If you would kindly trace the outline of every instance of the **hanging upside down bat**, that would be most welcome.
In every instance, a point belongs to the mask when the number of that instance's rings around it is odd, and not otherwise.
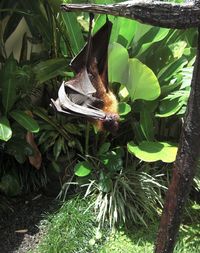
[[[88,41],[84,47],[76,57],[71,61],[70,65],[76,74],[75,78],[68,81],[63,81],[58,92],[58,97],[56,101],[51,99],[52,104],[58,112],[71,115],[88,118],[94,122],[99,130],[105,130],[115,132],[118,128],[119,116],[117,112],[118,103],[116,98],[109,88],[108,85],[108,71],[107,56],[108,46],[112,25],[112,24],[108,19],[102,28],[93,36],[91,36],[92,22],[92,17],[90,20],[90,24]]]

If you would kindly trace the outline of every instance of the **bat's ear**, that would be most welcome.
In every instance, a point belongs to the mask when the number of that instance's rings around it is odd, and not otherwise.
[[[83,68],[87,66],[90,66],[94,58],[96,58],[97,62],[98,71],[100,75],[106,70],[104,70],[106,63],[107,65],[107,54],[109,41],[112,27],[112,22],[110,22],[107,17],[106,23],[105,23],[100,29],[96,34],[91,37],[90,36],[88,37],[92,40],[89,42],[87,42],[83,49],[80,52],[71,62],[70,65],[77,73]],[[90,43],[90,45],[88,48],[88,43]],[[89,59],[87,59],[87,56],[89,56]],[[87,51],[89,48],[90,52]]]

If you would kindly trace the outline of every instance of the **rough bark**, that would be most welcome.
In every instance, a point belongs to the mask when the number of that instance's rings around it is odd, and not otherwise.
[[[178,4],[165,2],[155,1],[144,1],[140,0],[138,1],[129,1],[121,3],[115,4],[104,5],[90,4],[62,4],[61,9],[65,11],[81,11],[97,13],[103,14],[107,14],[124,17],[137,20],[140,22],[153,25],[162,27],[183,29],[200,26],[200,5],[192,3]]]
[[[172,180],[169,187],[166,197],[157,238],[155,250],[155,253],[172,253],[174,248],[176,239],[181,221],[182,214],[184,209],[184,206],[187,200],[193,180],[195,173],[200,152],[200,36],[199,34],[198,42],[197,55],[192,80],[190,97],[188,102],[187,111],[181,137],[179,144],[179,149],[176,160],[174,166]]]

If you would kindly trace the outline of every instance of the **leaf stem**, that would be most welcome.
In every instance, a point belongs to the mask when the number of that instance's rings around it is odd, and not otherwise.
[[[85,141],[85,155],[88,155],[89,145],[89,136],[90,128],[90,124],[88,121],[86,126]]]

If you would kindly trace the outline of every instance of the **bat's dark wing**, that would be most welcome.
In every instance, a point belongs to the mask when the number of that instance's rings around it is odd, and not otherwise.
[[[71,61],[71,66],[77,74],[74,78],[66,82],[63,82],[58,92],[58,98],[55,102],[52,98],[52,103],[57,111],[67,114],[90,118],[97,120],[103,120],[107,119],[107,114],[101,109],[104,102],[100,99],[101,97],[97,95],[99,88],[97,91],[98,85],[102,84],[103,86],[107,84],[107,53],[109,40],[112,24],[108,19],[105,24],[94,36],[90,37],[88,42],[78,55]],[[105,75],[105,83],[102,79],[97,85],[98,76],[99,77],[104,80]]]
[[[89,58],[89,62],[85,62],[87,61],[87,55],[88,43],[86,43],[86,44],[79,54],[74,58],[72,60],[70,64],[73,69],[78,73],[83,68],[87,65],[89,65],[90,66],[94,58],[96,58],[99,75],[101,75],[104,71],[105,66],[107,66],[107,54],[109,41],[112,27],[112,23],[107,19],[106,23],[102,26],[102,27],[91,39],[91,44]]]

